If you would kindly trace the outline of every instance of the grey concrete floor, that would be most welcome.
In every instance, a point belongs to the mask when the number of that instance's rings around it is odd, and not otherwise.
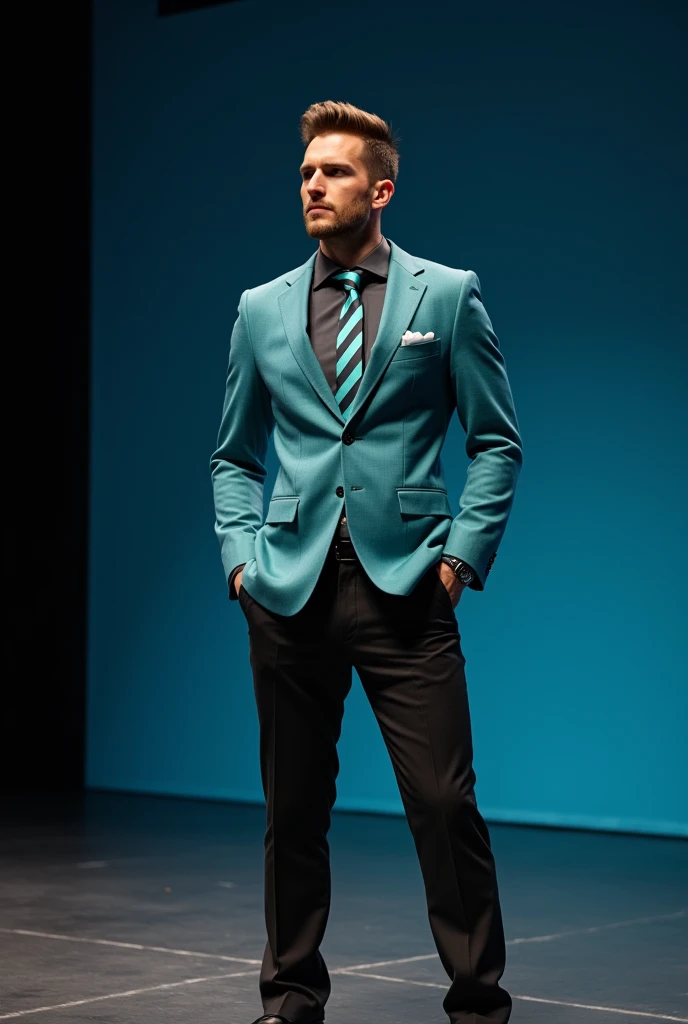
[[[1,827],[0,1018],[48,1024],[93,1021],[123,1024],[248,1024],[262,1012],[257,989],[258,969],[265,941],[262,896],[263,807],[93,792],[77,797],[15,798],[5,803]],[[508,960],[503,982],[514,998],[513,1024],[628,1024],[657,1021],[688,1021],[688,843],[678,840],[491,825],[508,945]],[[322,951],[332,975],[333,991],[325,1012],[329,1024],[447,1024],[441,1004],[448,982],[437,956],[427,920],[422,881],[407,823],[401,818],[334,813],[330,837],[333,877],[332,909]]]

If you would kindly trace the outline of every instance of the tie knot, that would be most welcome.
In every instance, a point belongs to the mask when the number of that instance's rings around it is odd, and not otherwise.
[[[353,290],[359,291],[361,284],[361,273],[356,271],[348,270],[333,275],[333,279],[337,281],[349,292]]]

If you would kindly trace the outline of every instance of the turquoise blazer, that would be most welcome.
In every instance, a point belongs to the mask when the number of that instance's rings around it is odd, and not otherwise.
[[[463,559],[477,572],[472,588],[482,590],[505,531],[522,462],[522,445],[503,354],[481,299],[477,274],[417,258],[391,243],[388,281],[379,329],[354,401],[343,416],[307,335],[308,303],[315,253],[303,265],[267,283],[242,292],[231,337],[225,396],[216,450],[210,460],[216,517],[215,525],[226,579],[237,564],[246,563],[241,583],[254,599],[276,613],[292,616],[304,606],[316,584],[345,504],[351,539],[365,571],[378,587],[393,594],[408,595],[422,576],[445,552]],[[469,464],[457,516],[452,515],[440,452],[455,408],[465,434]],[[265,516],[263,509],[267,449],[272,430],[279,467]],[[435,333],[433,341],[401,346],[405,330]]]

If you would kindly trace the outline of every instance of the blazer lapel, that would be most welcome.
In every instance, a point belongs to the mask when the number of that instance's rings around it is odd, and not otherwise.
[[[283,324],[287,339],[294,356],[316,393],[340,422],[344,424],[345,418],[336,401],[307,333],[309,292],[312,280],[312,273],[316,253],[303,265],[287,278],[289,287],[279,295],[278,300]]]
[[[356,395],[345,417],[338,405],[306,331],[309,297],[315,253],[300,267],[287,277],[288,286],[278,297],[281,316],[287,340],[295,358],[316,393],[336,418],[343,424],[353,417],[372,392],[382,375],[400,342],[401,336],[409,326],[427,286],[419,277],[424,271],[422,265],[390,240],[390,258],[388,278],[380,325]]]
[[[400,342],[401,337],[411,322],[427,286],[419,277],[425,270],[412,256],[402,250],[390,240],[390,257],[388,278],[381,319],[377,335],[370,352],[370,358],[364,370],[357,393],[348,410],[347,419],[352,419],[372,392],[382,375]]]

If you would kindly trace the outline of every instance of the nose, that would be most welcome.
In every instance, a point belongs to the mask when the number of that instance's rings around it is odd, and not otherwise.
[[[316,170],[311,177],[308,183],[307,190],[311,198],[320,197],[324,194],[325,190],[324,186],[325,180],[324,175],[318,170]]]

